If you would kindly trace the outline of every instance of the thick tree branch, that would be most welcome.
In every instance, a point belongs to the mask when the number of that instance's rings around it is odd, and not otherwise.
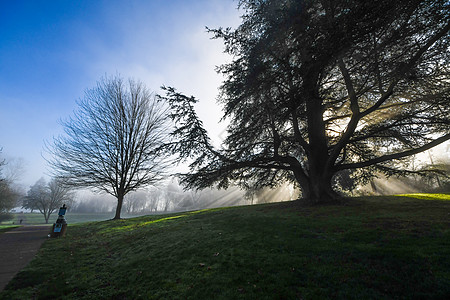
[[[397,153],[383,156],[377,158],[362,162],[337,165],[334,170],[352,169],[368,167],[376,164],[388,161],[394,160],[401,159],[405,157],[420,153],[430,149],[450,139],[450,134],[447,134],[427,144],[417,148]]]
[[[350,76],[346,67],[342,59],[339,59],[338,64],[341,72],[344,78],[345,83],[350,101],[350,106],[352,113],[351,118],[344,133],[339,141],[333,148],[332,152],[328,158],[327,163],[328,168],[334,164],[341,151],[348,142],[348,141],[354,133],[357,127],[358,123],[360,119],[360,111],[357,97]]]

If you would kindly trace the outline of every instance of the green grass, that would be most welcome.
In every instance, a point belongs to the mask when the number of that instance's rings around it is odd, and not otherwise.
[[[425,200],[407,196],[351,198],[343,205],[303,206],[294,202],[205,210],[189,213],[141,217],[132,219],[79,224],[69,224],[66,237],[46,241],[36,257],[0,294],[0,299],[393,299],[448,299],[450,295],[450,202],[437,195]]]
[[[100,221],[111,219],[114,217],[114,213],[73,213],[69,211],[65,217],[68,223],[72,224],[85,222]],[[22,214],[18,213],[12,215],[15,217],[11,220],[0,223],[4,225],[20,224],[20,219],[23,219],[23,224],[32,225],[40,225],[45,224],[45,220],[43,215],[39,213],[26,213]],[[53,224],[57,219],[58,215],[55,213],[50,216],[49,220],[49,224]]]
[[[397,195],[400,196],[405,196],[419,199],[428,200],[437,200],[450,201],[450,194],[436,194],[418,193],[414,193],[416,194],[411,194]]]
[[[20,226],[10,225],[0,225],[0,234],[11,230],[17,227],[18,227]]]

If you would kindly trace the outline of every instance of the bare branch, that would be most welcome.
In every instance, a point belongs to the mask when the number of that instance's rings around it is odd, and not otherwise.
[[[88,187],[106,192],[118,198],[118,207],[116,211],[116,218],[120,218],[120,211],[123,199],[126,194],[141,187],[156,183],[164,176],[167,165],[166,154],[157,151],[163,143],[167,142],[168,132],[168,113],[167,108],[162,101],[158,101],[153,94],[148,91],[142,83],[129,80],[127,85],[121,78],[117,77],[103,78],[95,88],[87,90],[84,97],[79,103],[79,109],[74,116],[62,122],[66,135],[54,138],[52,145],[47,145],[48,152],[53,156],[47,161],[54,170],[56,176],[64,179],[65,184],[78,188]]]

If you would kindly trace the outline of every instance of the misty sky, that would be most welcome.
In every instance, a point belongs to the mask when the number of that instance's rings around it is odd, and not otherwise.
[[[211,34],[206,33],[205,26],[212,28],[223,27],[236,27],[240,22],[236,0],[149,0],[61,1],[12,1],[0,0],[0,146],[3,150],[1,157],[8,159],[23,159],[25,169],[19,182],[27,188],[47,173],[45,161],[42,157],[44,142],[63,132],[58,120],[69,117],[76,108],[76,101],[82,97],[85,89],[93,87],[102,76],[119,74],[125,78],[131,77],[143,81],[149,89],[159,92],[160,85],[174,86],[183,93],[196,96],[201,101],[196,109],[214,141],[219,142],[224,125],[216,125],[221,116],[220,108],[216,103],[217,89],[222,79],[214,70],[216,65],[220,65],[229,59],[223,52],[222,41],[211,40]]]

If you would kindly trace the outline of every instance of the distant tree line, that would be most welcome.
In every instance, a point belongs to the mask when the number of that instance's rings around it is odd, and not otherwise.
[[[181,185],[174,179],[165,184],[161,184],[157,187],[153,187],[130,193],[125,197],[123,205],[122,212],[130,215],[134,214],[159,213],[178,211],[186,211],[214,207],[248,204],[249,202],[243,198],[244,192],[236,187],[228,190],[206,189],[199,191],[185,191]],[[72,205],[71,212],[84,213],[103,213],[115,211],[113,199],[105,195],[94,195],[79,197]]]
[[[21,192],[19,188],[15,184],[17,174],[14,173],[15,169],[13,172],[9,172],[9,174],[5,174],[5,168],[9,162],[8,162],[0,157],[0,222],[12,219],[13,215],[10,213],[13,208],[16,207],[21,196]],[[0,147],[0,155],[2,151]]]
[[[184,190],[177,180],[173,179],[157,187],[153,187],[130,193],[125,197],[123,207],[123,213],[128,215],[161,213],[179,211],[187,211],[210,208],[228,206],[255,204],[293,200],[298,198],[298,190],[291,186],[283,186],[277,189],[266,189],[255,191],[244,191],[236,186],[230,188],[226,190],[220,189],[208,188],[201,190]],[[111,213],[114,209],[114,200],[106,195],[86,195],[81,198],[79,197],[72,205],[71,212],[82,213]]]

